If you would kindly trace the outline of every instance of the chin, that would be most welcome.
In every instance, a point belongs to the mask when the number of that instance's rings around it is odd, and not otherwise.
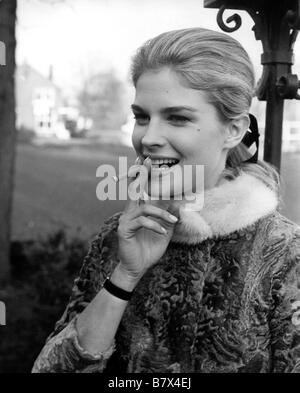
[[[148,188],[146,191],[149,197],[154,200],[182,200],[183,198],[183,190],[181,185],[180,183],[178,187],[175,186],[177,185],[170,185],[161,181],[160,182],[151,180],[149,180],[148,184]]]

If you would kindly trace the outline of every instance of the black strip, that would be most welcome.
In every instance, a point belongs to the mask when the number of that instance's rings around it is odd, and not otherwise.
[[[256,147],[256,151],[254,155],[250,158],[249,159],[244,161],[245,162],[253,163],[257,163],[258,158],[259,144],[259,138],[260,134],[259,133],[257,121],[254,115],[250,114],[249,113],[250,123],[250,128],[249,126],[250,131],[247,131],[242,141],[247,147],[250,147],[255,141]]]
[[[115,285],[110,281],[109,277],[108,276],[103,285],[103,289],[104,288],[111,294],[123,300],[128,301],[131,299],[132,295],[133,292],[130,292],[122,289]]]

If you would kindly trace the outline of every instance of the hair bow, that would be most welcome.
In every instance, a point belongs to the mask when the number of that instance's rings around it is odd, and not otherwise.
[[[251,114],[249,114],[250,121],[250,125],[249,129],[242,140],[242,142],[249,148],[255,141],[256,147],[256,151],[254,155],[248,159],[242,162],[257,163],[258,158],[259,144],[259,138],[260,134],[259,133],[257,120],[255,116]]]

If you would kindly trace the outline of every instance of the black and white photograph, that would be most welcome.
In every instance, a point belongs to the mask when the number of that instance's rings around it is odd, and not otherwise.
[[[0,374],[31,374],[100,373],[98,388],[104,391],[186,391],[195,389],[200,374],[300,374],[300,36],[300,0],[0,0]]]

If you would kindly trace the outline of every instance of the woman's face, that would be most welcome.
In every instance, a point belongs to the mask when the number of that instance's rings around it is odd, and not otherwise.
[[[183,171],[184,165],[204,165],[204,185],[205,189],[215,186],[221,173],[224,169],[226,157],[225,138],[226,123],[221,121],[214,106],[208,101],[204,92],[192,89],[184,85],[174,71],[168,68],[164,68],[160,70],[143,73],[137,82],[135,99],[132,109],[136,119],[132,139],[137,155],[144,157],[150,156],[153,165],[151,169],[151,176],[148,183],[148,193],[152,196],[161,196],[161,190],[168,188],[171,196],[181,194],[189,188],[195,192],[195,184],[185,184],[185,189],[183,190],[184,181],[177,179]],[[161,163],[156,160],[173,159],[178,163],[169,168],[166,163],[160,168]],[[170,172],[175,173],[174,180],[170,185]],[[182,171],[175,170],[178,164]]]

